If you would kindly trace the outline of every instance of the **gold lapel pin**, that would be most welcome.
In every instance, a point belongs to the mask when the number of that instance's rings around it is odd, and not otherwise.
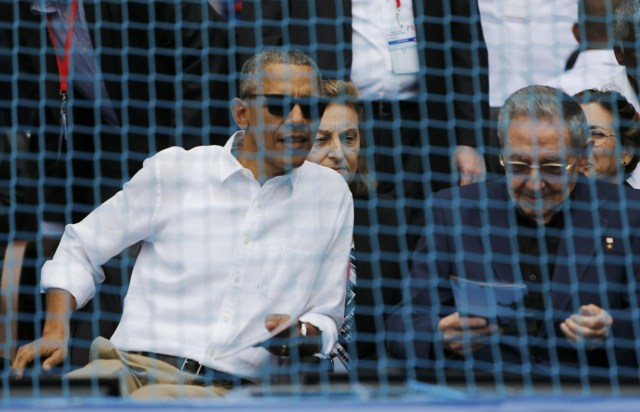
[[[613,246],[614,240],[612,237],[606,237],[605,240],[607,250],[613,250]]]

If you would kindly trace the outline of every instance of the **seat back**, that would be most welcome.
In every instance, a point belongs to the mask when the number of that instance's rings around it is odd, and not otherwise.
[[[18,300],[23,263],[28,241],[24,240],[14,240],[9,243],[6,248],[1,272],[0,287],[0,354],[3,358],[13,360],[15,356],[18,337]]]

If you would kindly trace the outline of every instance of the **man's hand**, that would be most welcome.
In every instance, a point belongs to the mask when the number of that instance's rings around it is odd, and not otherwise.
[[[291,356],[291,345],[297,345],[297,350],[300,356],[310,356],[320,352],[320,346],[319,342],[320,336],[320,332],[318,328],[308,323],[304,324],[307,330],[306,337],[303,337],[302,330],[302,322],[295,322],[289,327],[285,329],[266,342],[265,347],[273,354],[279,356]],[[290,316],[282,314],[269,314],[265,320],[265,326],[267,330],[272,331],[283,325],[292,323]]]
[[[610,330],[613,323],[613,319],[607,311],[593,304],[581,306],[579,314],[572,315],[560,324],[560,328],[568,340],[576,344],[580,342],[584,342],[588,349],[593,349],[602,345],[607,337],[610,335]]]
[[[489,325],[486,319],[479,317],[460,317],[458,311],[441,319],[439,323],[439,328],[442,334],[444,348],[459,355],[463,355],[468,351],[475,351],[484,346],[487,337],[499,331],[497,325]]]
[[[12,368],[17,377],[22,377],[25,368],[37,358],[43,361],[42,368],[45,372],[51,370],[51,368],[63,362],[67,354],[67,345],[69,337],[69,317],[71,313],[76,307],[76,302],[73,296],[67,292],[62,290],[53,289],[47,292],[47,317],[41,338],[29,344],[20,347],[12,364]]]
[[[23,377],[24,369],[38,357],[42,360],[42,370],[46,372],[55,366],[63,362],[67,354],[67,339],[63,334],[53,332],[49,334],[43,334],[42,338],[23,346],[18,349],[16,356],[12,364],[12,368],[15,374],[18,378]]]
[[[486,178],[486,168],[484,158],[473,147],[461,145],[456,148],[454,156],[455,160],[455,163],[460,174],[460,179],[459,183],[461,186],[481,181]]]

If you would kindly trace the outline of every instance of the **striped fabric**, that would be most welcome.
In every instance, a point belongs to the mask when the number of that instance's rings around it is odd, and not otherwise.
[[[345,299],[345,306],[344,321],[340,330],[339,333],[338,343],[332,349],[330,356],[333,360],[338,359],[341,361],[347,371],[350,371],[350,356],[348,352],[349,346],[351,339],[351,332],[355,308],[355,301],[356,277],[357,279],[356,270],[355,257],[353,253],[353,244],[351,253],[347,277],[347,289]]]

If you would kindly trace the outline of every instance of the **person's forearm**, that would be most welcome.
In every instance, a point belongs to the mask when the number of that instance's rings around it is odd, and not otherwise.
[[[47,316],[43,330],[43,336],[54,335],[58,335],[65,340],[69,335],[69,320],[72,313],[76,308],[76,302],[74,297],[67,291],[59,289],[52,289],[47,292],[46,305]]]

